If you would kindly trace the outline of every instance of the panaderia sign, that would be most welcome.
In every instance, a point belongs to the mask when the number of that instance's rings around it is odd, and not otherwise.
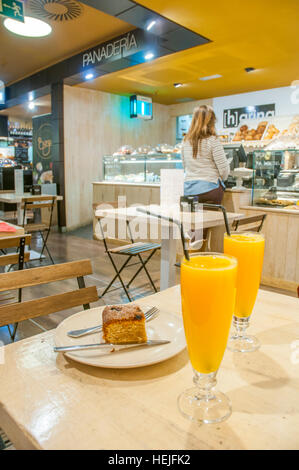
[[[104,43],[84,53],[83,54],[82,59],[83,67],[86,67],[103,63],[111,60],[115,60],[128,55],[138,52],[142,46],[142,42],[140,36],[136,30],[135,30],[113,40],[109,42]]]

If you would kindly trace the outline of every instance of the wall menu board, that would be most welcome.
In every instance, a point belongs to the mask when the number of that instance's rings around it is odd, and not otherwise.
[[[15,148],[15,159],[16,161],[21,163],[29,161],[28,160],[28,148],[21,145],[16,147]]]
[[[46,115],[38,116],[33,118],[33,180],[35,184],[53,183],[53,155],[52,151],[53,147],[53,130],[51,120],[51,113]]]

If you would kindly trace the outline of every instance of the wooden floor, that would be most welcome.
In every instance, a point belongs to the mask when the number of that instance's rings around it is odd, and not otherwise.
[[[68,234],[56,233],[51,233],[48,244],[51,253],[56,263],[60,263],[87,258],[91,259],[93,268],[93,275],[86,276],[86,285],[89,286],[95,285],[98,289],[99,295],[103,291],[105,287],[109,282],[113,275],[113,270],[110,262],[104,251],[102,243],[92,239],[92,227],[89,226]],[[16,341],[42,332],[56,327],[64,318],[83,309],[80,307],[48,316],[22,322],[19,326]],[[76,280],[69,280],[31,288],[23,289],[23,299],[28,300],[71,290],[77,287]],[[133,284],[130,292],[135,299],[151,294],[153,292],[145,274],[141,273]],[[113,292],[107,294],[104,298],[91,306],[127,302],[127,298],[122,289],[118,289]],[[157,287],[159,290],[160,262],[160,256],[158,252],[148,264],[148,268]],[[8,333],[7,326],[0,328],[0,342],[7,344],[11,341]],[[128,281],[136,271],[136,267],[130,267],[124,271],[123,278]],[[38,239],[32,243],[32,249],[40,250],[42,242]],[[123,262],[123,257],[118,256],[115,260],[119,259],[118,265]],[[34,262],[31,266],[40,266],[40,262]],[[177,280],[179,283],[179,268],[177,271]],[[45,260],[42,265],[48,264],[48,260]],[[278,291],[284,293],[288,292]]]
[[[93,270],[93,275],[86,276],[85,280],[87,286],[96,286],[100,295],[113,276],[113,269],[108,257],[104,252],[103,244],[92,239],[92,227],[90,226],[70,234],[54,233],[50,234],[48,245],[55,263],[84,259],[91,259]],[[82,307],[78,307],[52,315],[22,322],[18,328],[16,340],[22,339],[56,327],[63,319],[72,314],[83,309]],[[62,281],[46,285],[23,289],[23,300],[29,300],[33,298],[38,298],[53,294],[60,293],[77,288],[77,283],[75,278],[74,280]],[[151,294],[153,291],[149,283],[145,274],[140,273],[130,288],[130,292],[134,299]],[[93,306],[115,303],[123,303],[129,301],[121,288],[107,294],[107,295],[96,303],[90,305]],[[158,289],[159,289],[159,283],[160,255],[156,254],[150,261],[147,266]],[[0,342],[7,344],[11,341],[7,327],[2,327],[0,330]],[[125,269],[122,276],[124,280],[129,280],[133,275],[138,267],[130,267]],[[32,249],[40,251],[41,245],[40,239],[36,239],[31,245]],[[38,261],[30,264],[30,267],[45,265],[50,264],[47,258],[41,265]],[[117,256],[115,259],[117,265],[121,264],[125,261],[125,257]],[[16,296],[16,291],[11,291],[12,294]],[[120,283],[116,283],[117,288]]]

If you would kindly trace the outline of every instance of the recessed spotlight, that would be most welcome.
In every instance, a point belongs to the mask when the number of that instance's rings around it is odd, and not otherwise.
[[[150,60],[156,56],[151,52],[148,53],[144,56],[145,60]]]
[[[92,79],[93,77],[94,79],[94,74],[93,73],[89,73],[85,75],[85,79],[88,80]]]
[[[50,34],[52,30],[51,26],[45,22],[35,18],[24,16],[24,23],[14,20],[15,19],[6,18],[3,23],[6,29],[15,34],[28,37],[41,37],[46,36]]]
[[[174,86],[176,88],[182,87],[184,85],[181,83],[174,83],[173,87]]]
[[[246,107],[247,111],[251,112],[255,111],[255,106],[248,106]]]
[[[35,109],[35,105],[32,101],[28,103],[28,108],[31,110]]]
[[[150,31],[156,23],[156,21],[154,20],[150,22],[147,27],[146,26],[147,31]]]
[[[199,80],[205,81],[215,79],[220,78],[223,76],[219,74],[215,74],[213,75],[204,77],[200,77]]]
[[[34,99],[34,92],[29,92],[28,96],[28,100],[31,101],[35,100]]]
[[[254,67],[246,67],[245,70],[248,74],[249,73],[256,70]]]

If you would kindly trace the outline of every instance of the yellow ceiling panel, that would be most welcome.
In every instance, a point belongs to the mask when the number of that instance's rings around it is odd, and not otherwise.
[[[147,80],[151,81],[153,85],[168,84],[178,83],[182,81],[191,81],[196,79],[196,73],[190,73],[178,68],[160,68],[160,69],[141,74],[143,80]]]
[[[246,2],[242,0],[214,0],[210,2],[199,0],[138,0],[138,3],[208,38],[214,42],[157,59],[152,62],[114,73],[85,84],[79,85],[102,90],[127,94],[134,92],[151,94],[154,100],[166,104],[176,103],[185,97],[199,99],[278,87],[287,86],[294,80],[299,78],[298,54],[299,48],[298,22],[299,12],[299,0],[273,0],[269,1],[253,0]],[[221,74],[222,78],[204,82],[198,78],[215,74]],[[184,82],[184,87],[175,89],[172,84],[176,82]],[[249,73],[244,72],[244,67],[255,67],[256,71]]]

